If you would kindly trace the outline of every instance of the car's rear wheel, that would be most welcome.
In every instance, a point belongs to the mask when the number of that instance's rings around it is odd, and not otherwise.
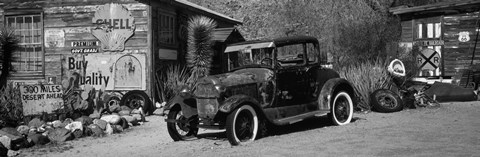
[[[257,138],[259,127],[259,118],[256,112],[251,105],[243,105],[232,112],[228,115],[226,123],[226,129],[227,137],[231,145],[237,145],[250,142]]]
[[[343,91],[336,93],[331,109],[331,115],[332,121],[334,125],[344,125],[350,123],[352,119],[353,115],[353,102],[351,97],[347,92]]]
[[[197,116],[193,116],[189,118],[186,118],[183,114],[180,108],[173,108],[168,114],[168,119],[173,119],[177,122],[168,122],[167,125],[168,132],[170,136],[174,141],[178,141],[187,140],[196,137],[198,132],[198,120]]]

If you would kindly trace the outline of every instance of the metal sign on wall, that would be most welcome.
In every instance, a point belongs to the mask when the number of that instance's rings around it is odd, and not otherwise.
[[[423,70],[434,70],[438,68],[439,66],[440,61],[440,57],[439,53],[432,49],[423,49],[417,56],[417,66]]]
[[[61,85],[42,85],[37,84],[33,85],[20,85],[21,98],[23,107],[23,115],[38,115],[44,113],[53,113],[53,111],[57,110],[62,108],[64,104],[63,97],[63,90]]]
[[[134,19],[132,15],[123,5],[114,3],[110,3],[99,7],[91,21],[97,26],[92,30],[92,34],[101,41],[101,49],[105,51],[123,51],[126,40],[130,38],[134,33],[135,28]]]

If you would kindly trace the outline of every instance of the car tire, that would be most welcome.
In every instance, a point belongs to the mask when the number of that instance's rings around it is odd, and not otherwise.
[[[189,119],[183,116],[181,109],[178,106],[177,108],[173,108],[167,115],[168,119],[172,119],[184,121],[186,121],[189,123],[169,122],[167,124],[167,129],[170,136],[174,141],[182,141],[186,140],[191,139],[197,136],[198,132],[198,121],[197,116],[190,117]]]
[[[142,107],[143,114],[144,113],[148,115],[152,114],[153,112],[153,105],[147,94],[145,92],[137,90],[127,92],[125,95],[123,95],[120,102],[120,106],[127,106],[132,109],[137,109],[141,107]]]
[[[259,131],[259,117],[253,107],[249,105],[243,105],[235,110],[227,116],[226,127],[227,138],[232,145],[237,145],[247,143],[253,141],[257,138]]]
[[[385,113],[397,112],[403,109],[404,105],[399,95],[390,90],[386,89],[379,89],[375,91],[370,95],[370,101],[372,105],[373,110],[378,112]]]
[[[351,121],[353,117],[353,110],[354,110],[353,106],[353,102],[351,97],[348,93],[344,91],[339,91],[341,92],[336,93],[332,104],[330,116],[334,125],[345,125],[351,122]]]

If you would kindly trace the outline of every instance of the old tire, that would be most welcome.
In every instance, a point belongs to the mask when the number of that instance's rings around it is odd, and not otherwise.
[[[181,109],[177,108],[173,108],[167,115],[168,119],[173,119],[181,121],[183,121],[186,123],[176,122],[168,122],[167,125],[168,132],[171,138],[175,141],[181,141],[190,139],[196,137],[198,132],[198,121],[197,116],[190,117],[189,119],[183,116]]]
[[[226,123],[226,129],[227,137],[231,145],[238,145],[243,143],[247,143],[253,141],[257,136],[259,132],[259,119],[257,114],[253,107],[249,105],[243,105],[232,112],[228,115]]]
[[[375,91],[370,95],[370,100],[373,110],[378,112],[387,113],[395,112],[399,111],[403,109],[404,105],[399,95],[390,90],[386,89],[379,89]]]
[[[143,112],[146,114],[152,114],[153,112],[153,105],[147,94],[145,92],[137,90],[127,92],[125,95],[123,95],[120,102],[120,106],[127,106],[132,109],[137,109],[141,107],[142,107]]]
[[[336,92],[331,109],[331,118],[334,125],[344,125],[350,123],[353,117],[353,110],[354,110],[353,106],[353,102],[351,97],[348,93],[344,91],[341,91],[337,93]]]

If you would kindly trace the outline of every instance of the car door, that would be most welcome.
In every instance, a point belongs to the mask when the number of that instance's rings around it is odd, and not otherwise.
[[[299,54],[294,54],[293,57],[284,59],[280,58],[277,58],[278,66],[276,72],[276,76],[277,93],[276,98],[278,106],[289,106],[307,103],[309,101],[308,97],[309,80],[308,82],[307,72],[308,68],[305,65],[305,57],[303,57],[303,50],[299,50]]]

